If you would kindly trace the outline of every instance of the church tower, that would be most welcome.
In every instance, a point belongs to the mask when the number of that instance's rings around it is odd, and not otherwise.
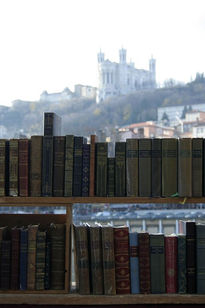
[[[156,86],[156,61],[152,56],[151,59],[149,61],[149,68],[151,80],[154,86]]]
[[[101,52],[101,49],[100,51],[97,56],[98,56],[98,63],[103,63],[104,61],[104,53]]]
[[[125,64],[126,62],[126,49],[121,48],[119,51],[119,63],[121,64]]]

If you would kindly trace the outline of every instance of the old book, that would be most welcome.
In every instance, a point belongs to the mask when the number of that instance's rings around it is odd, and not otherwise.
[[[169,197],[176,194],[178,192],[177,175],[177,170],[178,158],[177,160],[178,154],[177,156],[178,150],[178,140],[173,138],[168,138],[170,139],[162,139],[162,196],[165,197]]]
[[[29,154],[30,156],[29,149],[29,140],[27,139],[19,139],[19,154],[18,152],[19,158],[19,195],[23,197],[27,197],[29,194]]]
[[[192,141],[192,196],[197,197],[202,197],[203,193],[203,187],[202,183],[203,173],[203,138],[193,138]]]
[[[27,289],[32,290],[36,289],[35,288],[35,282],[36,264],[36,238],[38,229],[38,225],[29,225],[28,228],[28,245],[27,264]]]
[[[61,117],[56,114],[57,113],[51,112],[45,112],[44,115],[44,136],[60,136],[61,134]]]
[[[0,139],[0,197],[2,197],[6,196],[6,184],[8,181],[7,176],[8,164],[7,151],[8,143],[6,139]]]
[[[178,234],[178,256],[177,261],[178,269],[177,267],[178,275],[178,293],[180,293],[185,294],[187,290],[187,286],[186,269],[186,235],[180,234]]]
[[[108,197],[114,197],[115,195],[115,158],[113,157],[108,157],[107,162],[107,193]]]
[[[184,224],[186,224],[186,257],[187,275],[187,293],[196,293],[196,226],[194,221],[188,221]]]
[[[151,139],[145,139],[139,139],[139,196],[142,197],[147,197],[151,196]]]
[[[127,196],[130,197],[134,197],[138,196],[138,139],[127,139],[126,142],[126,178]]]
[[[205,294],[205,262],[204,264],[205,256],[205,225],[203,224],[196,224],[196,279],[197,293],[200,294]]]
[[[150,246],[149,233],[145,232],[140,232],[139,234],[138,232],[139,248],[139,269],[140,289],[140,293],[144,294],[148,294],[151,293],[151,286],[150,267]]]
[[[45,288],[45,269],[46,251],[46,231],[42,231],[38,230],[37,232],[36,243],[36,267],[35,280],[35,284],[36,290],[44,290]]]
[[[63,136],[55,136],[53,139],[53,196],[58,197],[62,197],[64,194],[64,172],[65,164],[64,166],[65,156],[65,137]]]
[[[89,192],[89,196],[92,197],[95,195],[95,163],[95,151],[96,135],[91,135],[90,138],[90,178]]]
[[[33,197],[37,197],[41,196],[41,189],[42,169],[42,147],[43,137],[41,136],[31,136],[30,149],[30,195]]]
[[[44,136],[43,139],[43,147],[42,166],[42,196],[52,197],[53,187],[53,137],[51,136]]]
[[[93,227],[89,227],[89,229],[90,257],[91,278],[92,293],[95,295],[99,295],[103,294],[103,274],[102,253],[102,244],[101,227],[99,226],[95,226]]]
[[[19,191],[18,188],[18,140],[16,139],[10,139],[9,142],[9,196],[18,196]]]
[[[138,233],[136,232],[133,232],[129,233],[129,247],[130,265],[130,274],[131,292],[132,294],[136,294],[140,293],[139,284],[139,252],[138,237]]]
[[[97,143],[96,144],[96,196],[106,197],[107,195],[107,166],[108,148],[108,144],[104,142],[99,142]]]
[[[11,240],[6,239],[1,241],[1,268],[0,277],[1,289],[6,290],[8,290],[10,287],[10,277],[11,265],[10,261],[11,257]]]
[[[45,290],[49,290],[51,286],[51,241],[50,237],[47,231],[46,236],[46,240],[45,257],[45,279],[44,284]]]
[[[82,196],[87,197],[89,196],[89,185],[90,179],[89,181],[90,173],[90,144],[83,144],[83,158],[82,175]]]
[[[82,167],[83,159],[82,161],[83,155],[83,145],[84,141],[83,137],[74,137],[74,153],[73,172],[73,196],[81,196],[82,194]]]
[[[115,295],[116,293],[115,271],[115,265],[114,244],[114,236],[113,227],[109,226],[103,226],[102,229],[102,245],[103,265],[103,270],[104,280],[103,278],[104,284],[104,294],[107,295]]]
[[[115,145],[115,196],[121,197],[126,196],[126,143],[124,142],[116,142]]]
[[[21,290],[26,290],[27,288],[27,268],[28,258],[27,260],[28,254],[28,230],[27,228],[25,229],[22,228],[20,232],[20,269],[19,273],[20,287]]]
[[[151,281],[151,293],[156,294],[165,293],[165,258],[164,239],[164,235],[162,234],[150,234],[150,261]]]
[[[19,289],[19,270],[20,252],[20,230],[22,229],[15,227],[14,226],[11,230],[11,285],[11,289],[15,290]]]
[[[85,295],[90,294],[90,268],[89,264],[90,264],[88,248],[88,230],[87,226],[74,226],[75,241],[76,249],[76,253],[78,273],[78,283],[79,293]]]
[[[178,190],[179,196],[184,197],[191,197],[192,195],[192,139],[190,138],[181,138],[183,139],[179,139],[178,152]]]
[[[170,235],[172,236],[165,236],[165,266],[166,284],[166,293],[177,293],[177,238],[178,237]]]
[[[72,196],[73,182],[73,160],[74,142],[74,136],[72,135],[66,135],[65,138],[65,166],[64,185],[64,196],[66,197],[70,197]]]
[[[161,168],[162,160],[162,143],[161,139],[154,138],[150,141],[152,142],[151,159],[152,163],[151,162],[152,168],[152,173],[151,171],[152,177],[152,181],[151,179],[152,185],[152,197],[160,197],[162,193],[162,185],[161,180],[162,172]]]

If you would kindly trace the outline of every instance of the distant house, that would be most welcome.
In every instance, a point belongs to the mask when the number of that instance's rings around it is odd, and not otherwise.
[[[68,88],[66,88],[61,92],[53,93],[49,93],[46,91],[42,92],[42,94],[40,96],[40,101],[57,102],[68,100],[69,100],[74,97],[74,93]]]

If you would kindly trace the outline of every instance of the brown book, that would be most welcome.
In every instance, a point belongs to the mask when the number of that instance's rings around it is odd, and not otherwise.
[[[126,142],[126,176],[127,196],[129,197],[134,197],[138,196],[138,139],[127,139]]]
[[[12,247],[11,254],[11,289],[15,290],[19,289],[19,271],[20,253],[20,228],[14,227],[11,231],[11,249]]]
[[[30,194],[32,197],[36,197],[41,196],[41,188],[42,168],[42,143],[43,137],[41,136],[31,136],[30,151]]]
[[[28,228],[28,254],[27,273],[27,289],[32,290],[36,289],[35,288],[35,284],[36,266],[36,240],[38,228],[38,225],[29,225]]]
[[[181,138],[183,139],[179,139],[178,154],[178,188],[179,196],[182,197],[191,197],[192,195],[192,139],[190,138]]]
[[[166,289],[166,293],[177,293],[177,238],[178,237],[170,235],[172,236],[165,236],[165,271]]]
[[[18,196],[18,156],[18,140],[16,139],[11,139],[9,142],[9,196]]]
[[[54,150],[53,157],[53,196],[59,197],[64,195],[64,171],[65,165],[64,167],[65,155],[65,137],[63,136],[56,136],[55,138],[54,136],[53,152]]]
[[[192,141],[192,196],[195,197],[202,197],[203,193],[202,177],[203,173],[203,138],[193,138]]]
[[[114,244],[114,234],[113,227],[109,226],[103,226],[102,229],[102,244],[103,264],[104,284],[104,294],[107,295],[115,295],[116,293],[115,271],[115,265]]]
[[[116,293],[119,294],[129,294],[130,292],[130,273],[129,252],[129,231],[128,227],[115,227],[114,230],[114,239],[115,261],[115,265],[116,287]]]
[[[90,179],[89,192],[89,196],[92,197],[95,195],[95,149],[96,135],[91,135],[90,138],[90,169]]]
[[[150,245],[149,234],[146,232],[140,232],[142,233],[138,233],[139,247],[139,271],[140,289],[140,293],[144,294],[148,294],[151,293],[151,286],[150,267]]]
[[[0,197],[2,197],[6,195],[6,190],[5,192],[6,184],[6,152],[6,140],[4,139],[0,139]]]
[[[27,197],[29,194],[29,140],[27,139],[20,139],[19,142],[19,195],[23,197]]]

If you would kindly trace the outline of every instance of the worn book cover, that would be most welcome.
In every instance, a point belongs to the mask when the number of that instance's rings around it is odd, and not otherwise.
[[[139,139],[139,196],[142,197],[150,197],[151,195],[151,139],[145,138],[143,139]]]
[[[9,196],[18,196],[19,192],[18,187],[18,161],[19,157],[18,152],[18,140],[16,139],[10,139],[9,142]]]
[[[107,166],[108,148],[108,144],[105,142],[99,142],[97,143],[96,144],[96,196],[106,197],[107,195]]]
[[[65,160],[65,137],[63,136],[55,136],[53,140],[53,196],[56,197],[60,197],[64,196],[64,172],[65,164],[64,166]]]
[[[178,153],[178,190],[179,196],[184,197],[191,197],[192,195],[192,139],[190,138],[181,138],[180,140],[179,138]]]
[[[130,197],[134,197],[138,196],[138,139],[127,139],[126,142],[126,182],[127,196]]]
[[[202,197],[203,193],[203,185],[202,181],[203,177],[203,138],[193,138],[192,141],[192,196],[195,197]]]
[[[148,294],[151,293],[151,286],[150,267],[150,244],[149,233],[145,232],[140,232],[139,234],[138,232],[139,246],[139,269],[140,289],[140,293],[144,294]]]
[[[29,150],[30,146],[29,141],[28,139],[19,139],[19,195],[23,197],[25,197],[29,196],[29,164],[30,166],[29,159],[30,155]]]
[[[175,236],[165,236],[165,265],[166,285],[166,293],[177,293],[177,237]]]
[[[66,135],[65,138],[65,165],[64,184],[64,196],[66,197],[70,197],[72,196],[73,184],[73,161],[74,143],[74,136],[72,135]]]
[[[41,136],[31,136],[30,149],[30,195],[33,197],[37,197],[41,196],[41,190],[42,170],[42,147],[43,137]]]

